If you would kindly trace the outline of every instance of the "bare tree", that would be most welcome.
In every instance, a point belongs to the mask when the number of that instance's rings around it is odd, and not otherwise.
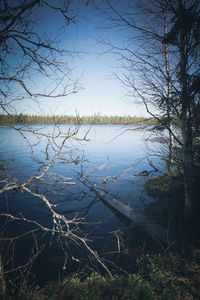
[[[0,78],[1,84],[1,108],[4,112],[9,113],[11,108],[14,108],[14,102],[27,98],[37,101],[42,97],[54,98],[68,95],[77,92],[79,88],[77,82],[72,80],[72,74],[70,66],[68,62],[73,53],[68,50],[61,49],[58,43],[59,37],[54,36],[50,36],[50,32],[46,32],[45,27],[38,24],[43,14],[48,15],[49,11],[54,10],[58,15],[63,16],[65,22],[61,22],[62,26],[75,22],[77,12],[73,11],[73,1],[58,1],[56,5],[49,1],[28,1],[1,1],[1,9],[0,28],[1,74]],[[38,84],[38,77],[43,82],[42,87]]]
[[[172,114],[174,109],[172,101],[172,86],[174,83],[174,75],[170,67],[171,61],[170,62],[171,51],[170,47],[163,41],[162,37],[167,32],[169,24],[162,3],[155,5],[155,1],[141,3],[137,4],[126,1],[127,6],[121,6],[117,8],[114,4],[109,3],[105,9],[107,18],[110,22],[108,27],[119,30],[122,34],[122,38],[123,42],[115,43],[111,41],[103,41],[107,45],[112,53],[116,54],[120,60],[122,72],[116,75],[126,88],[130,96],[134,98],[136,102],[144,104],[148,113],[159,121],[160,125],[164,128],[168,131],[169,138],[167,142],[169,153],[169,158],[167,164],[168,171],[170,172],[173,159],[173,146],[175,137],[172,128]],[[182,144],[179,139],[179,144]]]
[[[167,44],[164,44],[164,50],[165,64],[167,80],[167,104],[167,115],[169,130],[169,157],[168,170],[170,173],[173,160],[173,149],[174,145],[173,140],[174,139],[172,133],[173,129],[172,118],[172,114],[171,110],[172,104],[171,94],[172,86],[171,73],[170,68],[169,53]],[[164,32],[165,36],[168,32],[168,27],[167,20],[164,8],[163,11],[163,18]]]
[[[175,94],[180,104],[181,125],[183,148],[183,161],[184,175],[185,197],[185,210],[190,213],[192,206],[192,172],[193,164],[192,160],[193,154],[193,146],[197,128],[194,128],[194,124],[197,117],[196,112],[200,100],[199,95],[199,89],[195,87],[200,83],[199,63],[200,45],[199,25],[200,15],[200,6],[199,1],[192,1],[188,3],[185,1],[177,1],[174,3],[171,1],[166,1],[166,9],[170,14],[174,21],[173,25],[169,33],[165,35],[164,42],[172,45],[177,52],[178,59],[176,67],[177,75],[177,79],[179,86],[178,92]]]
[[[72,69],[70,65],[71,58],[76,57],[77,53],[60,47],[59,40],[63,37],[67,27],[77,19],[80,5],[87,5],[89,1],[79,3],[79,1],[23,0],[12,1],[4,0],[0,4],[0,79],[0,108],[2,113],[7,114],[17,113],[16,103],[24,104],[24,100],[40,103],[42,98],[46,99],[64,97],[77,92],[80,88],[79,81],[73,79]],[[18,215],[2,209],[0,213],[1,222],[11,220],[32,224],[35,228],[24,234],[30,234],[34,236],[34,250],[30,258],[21,266],[7,264],[3,258],[4,250],[0,248],[0,285],[2,289],[2,297],[8,293],[6,286],[10,275],[18,271],[18,277],[30,267],[42,249],[37,244],[37,239],[34,234],[38,230],[56,235],[58,241],[65,240],[64,250],[66,261],[68,256],[68,242],[72,240],[75,244],[85,247],[89,252],[109,274],[109,271],[96,252],[89,247],[87,239],[80,228],[85,222],[84,218],[80,218],[76,214],[73,219],[68,219],[56,210],[56,206],[49,197],[50,192],[55,193],[62,187],[66,189],[77,183],[71,179],[50,172],[51,168],[62,161],[65,165],[82,163],[82,158],[73,142],[83,142],[88,140],[88,131],[79,134],[80,125],[77,117],[77,123],[64,131],[57,125],[51,128],[50,132],[45,131],[43,125],[39,128],[24,125],[20,126],[5,123],[0,126],[12,129],[23,138],[29,146],[34,160],[35,149],[39,143],[43,143],[43,150],[46,155],[44,160],[38,162],[38,170],[31,176],[19,179],[12,167],[12,160],[10,166],[8,160],[1,156],[0,173],[0,189],[1,201],[6,198],[9,209],[9,202],[12,192],[23,193],[41,201],[47,208],[52,218],[51,225],[47,226],[31,218],[27,218],[22,210]],[[55,19],[59,24],[55,23],[55,34],[46,30],[41,18],[43,14],[48,15],[49,11],[54,13]],[[12,237],[1,235],[0,240],[8,245],[12,242],[24,237],[17,233]],[[20,289],[13,280],[13,288]]]
[[[145,106],[148,113],[152,116],[157,119],[161,126],[169,131],[169,162],[172,162],[173,146],[173,140],[177,143],[182,153],[185,194],[185,211],[191,211],[192,205],[192,193],[193,143],[198,129],[196,123],[199,100],[199,90],[197,86],[199,82],[199,34],[198,27],[200,15],[199,1],[165,1],[154,0],[138,2],[125,1],[123,5],[117,2],[104,1],[103,12],[109,22],[107,26],[121,32],[122,41],[115,42],[109,41],[104,41],[108,46],[110,51],[118,56],[121,62],[121,66],[122,72],[118,77],[129,91],[131,96],[137,101],[141,101]],[[172,119],[177,121],[180,126],[181,123],[181,133],[176,131],[172,126]]]

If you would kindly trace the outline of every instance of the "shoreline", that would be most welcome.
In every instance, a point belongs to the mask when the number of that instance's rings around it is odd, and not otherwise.
[[[93,125],[91,124],[98,125],[155,125],[159,123],[155,120],[157,119],[152,118],[132,116],[95,116],[97,115],[91,116],[86,116],[78,117],[68,115],[58,116],[50,116],[28,115],[19,114],[13,115],[6,115],[0,114],[0,124],[6,125],[15,124],[25,125],[26,124],[41,124],[46,125],[51,124],[51,125],[55,124],[60,125]]]

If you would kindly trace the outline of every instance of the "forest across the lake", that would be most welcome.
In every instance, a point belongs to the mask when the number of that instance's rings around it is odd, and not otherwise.
[[[61,115],[63,116],[55,115],[37,115],[15,114],[11,114],[7,115],[1,114],[0,117],[0,123],[3,124],[134,124],[143,125],[145,124],[150,125],[157,124],[157,120],[155,118],[151,118],[136,116],[117,116],[97,115],[85,116]]]

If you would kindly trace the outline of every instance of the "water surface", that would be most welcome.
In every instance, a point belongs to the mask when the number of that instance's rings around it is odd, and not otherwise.
[[[87,222],[94,225],[83,227],[93,241],[89,244],[102,255],[112,249],[117,250],[116,236],[112,233],[127,226],[126,222],[117,215],[91,192],[82,182],[83,178],[87,178],[90,182],[107,191],[120,200],[138,210],[142,210],[152,199],[145,194],[143,187],[147,177],[133,176],[144,170],[151,171],[147,158],[149,157],[146,148],[144,131],[139,129],[135,126],[105,125],[93,125],[87,137],[90,141],[67,140],[64,156],[58,158],[58,164],[53,164],[49,171],[49,175],[45,177],[46,182],[54,185],[49,186],[42,182],[40,186],[31,186],[32,190],[40,193],[44,193],[51,203],[57,204],[56,211],[72,219],[77,212],[80,217],[84,217]],[[21,183],[36,174],[40,174],[55,154],[48,145],[48,139],[44,137],[38,137],[29,133],[24,133],[24,136],[12,128],[0,128],[1,141],[0,146],[1,156],[4,161],[9,161],[7,167],[10,174],[14,175],[17,181]],[[40,199],[23,192],[11,192],[4,198],[5,202],[2,208],[16,215],[23,213],[24,217],[37,221],[46,226],[52,226],[52,217],[50,211]],[[46,273],[48,268],[54,273],[62,260],[62,249],[50,243],[51,238],[47,235],[42,241],[47,243],[45,255],[41,256],[44,265],[41,274]],[[43,134],[56,133],[56,129],[51,126],[32,125],[30,128]],[[14,232],[25,232],[31,224],[17,224]],[[89,130],[89,125],[82,125],[77,136],[82,137]],[[30,240],[24,241],[18,247],[23,247],[25,254],[30,244]],[[60,125],[60,130],[67,133],[71,127],[67,125]],[[74,184],[69,185],[58,182],[63,178]],[[76,269],[71,262],[67,272],[71,272]],[[159,158],[154,157],[150,158],[155,164],[159,164]],[[80,250],[76,248],[75,253],[81,256]],[[150,146],[156,150],[156,142]],[[39,267],[35,267],[37,273]]]

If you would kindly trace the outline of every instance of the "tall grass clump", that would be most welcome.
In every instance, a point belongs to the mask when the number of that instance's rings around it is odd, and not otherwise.
[[[148,124],[146,125],[156,124],[156,120],[152,118],[139,117],[133,116],[113,116],[99,115],[87,116],[83,116],[61,115],[63,116],[55,115],[32,115],[18,114],[8,115],[0,114],[0,124],[125,124],[135,124],[139,125]]]

